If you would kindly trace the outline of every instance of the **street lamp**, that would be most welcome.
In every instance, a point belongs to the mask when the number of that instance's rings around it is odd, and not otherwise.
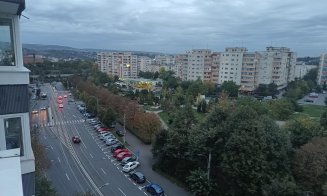
[[[131,76],[131,70],[130,72],[131,68],[130,70],[131,66],[130,64],[126,64],[126,66],[128,69],[128,77],[130,80]]]
[[[209,183],[210,179],[210,174],[211,160],[211,151],[209,151],[208,157],[205,155],[201,154],[197,154],[198,156],[202,156],[206,158],[207,162],[207,179]]]

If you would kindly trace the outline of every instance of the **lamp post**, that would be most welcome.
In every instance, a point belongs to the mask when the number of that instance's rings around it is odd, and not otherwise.
[[[124,122],[123,127],[124,131],[123,129],[124,134],[123,139],[124,145],[126,142],[126,134],[125,123],[126,119],[125,114],[124,112]]]
[[[207,160],[207,179],[209,183],[210,180],[210,172],[211,164],[211,160],[212,154],[211,156],[211,151],[209,151],[208,157],[205,155],[201,154],[197,154],[198,156],[202,156],[206,158]]]

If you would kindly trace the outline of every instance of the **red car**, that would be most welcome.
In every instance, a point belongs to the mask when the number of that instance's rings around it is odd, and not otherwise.
[[[102,127],[96,130],[99,132],[103,132],[102,131],[108,132],[109,130],[109,129],[105,127]]]
[[[73,136],[72,138],[72,142],[75,143],[80,143],[81,142],[81,138],[80,140],[79,136]]]
[[[61,96],[56,97],[60,100],[64,98]]]
[[[117,157],[116,157],[118,161],[122,161],[122,159],[124,159],[126,157],[131,157],[133,154],[132,153],[128,151],[129,152],[123,152],[117,155]]]
[[[62,104],[64,102],[61,100],[57,100],[58,104]]]
[[[118,150],[114,151],[114,155],[112,156],[117,157],[117,155],[119,155],[121,153],[125,152],[129,152],[128,149],[116,149]]]

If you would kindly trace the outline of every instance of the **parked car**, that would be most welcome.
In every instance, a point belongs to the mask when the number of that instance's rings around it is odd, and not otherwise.
[[[133,172],[133,171],[129,173],[130,178],[137,183],[140,184],[144,183],[146,180],[145,176],[140,172]]]
[[[79,136],[73,136],[72,138],[72,142],[75,143],[80,143],[81,142],[81,138],[80,140]]]
[[[101,132],[100,132],[99,136],[101,140],[102,139],[103,140],[106,136],[110,136],[113,135],[113,134],[109,132],[103,132],[105,131]]]
[[[105,131],[109,131],[109,128],[105,127],[102,127],[97,129],[98,132]]]
[[[314,103],[313,102],[315,101],[312,99],[308,99],[310,98],[306,99],[303,101],[308,102]]]
[[[117,155],[123,152],[129,152],[129,150],[127,149],[116,149],[118,150],[114,151],[113,156],[116,157],[117,157]]]
[[[107,146],[110,146],[115,144],[119,142],[118,140],[114,138],[115,139],[107,139],[105,142]]]
[[[59,104],[59,108],[63,108],[64,107],[63,104]]]
[[[127,173],[133,170],[140,165],[140,163],[136,161],[132,161],[134,162],[129,162],[123,167],[122,171]]]
[[[116,157],[118,161],[122,161],[122,159],[124,159],[126,157],[131,157],[133,154],[130,152],[123,152],[119,154],[118,153],[117,157]]]
[[[134,156],[130,156],[132,157],[128,157],[124,158],[121,162],[122,167],[123,166],[130,162],[136,161],[136,157]]]
[[[145,186],[145,190],[152,195],[157,196],[162,196],[164,195],[164,191],[161,186],[155,183],[150,183],[149,185]]]
[[[124,145],[120,143],[118,143],[114,145],[111,147],[111,151],[113,154],[116,150],[124,148]]]
[[[106,135],[108,136],[104,136],[103,139],[105,141],[106,141],[110,139],[115,139],[117,138],[113,135]]]
[[[125,133],[121,130],[116,130],[116,134],[121,137],[125,135]]]

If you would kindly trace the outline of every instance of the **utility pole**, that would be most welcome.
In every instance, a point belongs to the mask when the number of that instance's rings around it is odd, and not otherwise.
[[[207,177],[208,183],[210,179],[210,175],[211,161],[211,151],[209,151],[208,161],[207,172]]]
[[[125,145],[126,139],[126,135],[125,122],[125,112],[124,114],[124,122],[123,127],[124,131],[123,129],[124,133],[124,135],[123,140]]]

